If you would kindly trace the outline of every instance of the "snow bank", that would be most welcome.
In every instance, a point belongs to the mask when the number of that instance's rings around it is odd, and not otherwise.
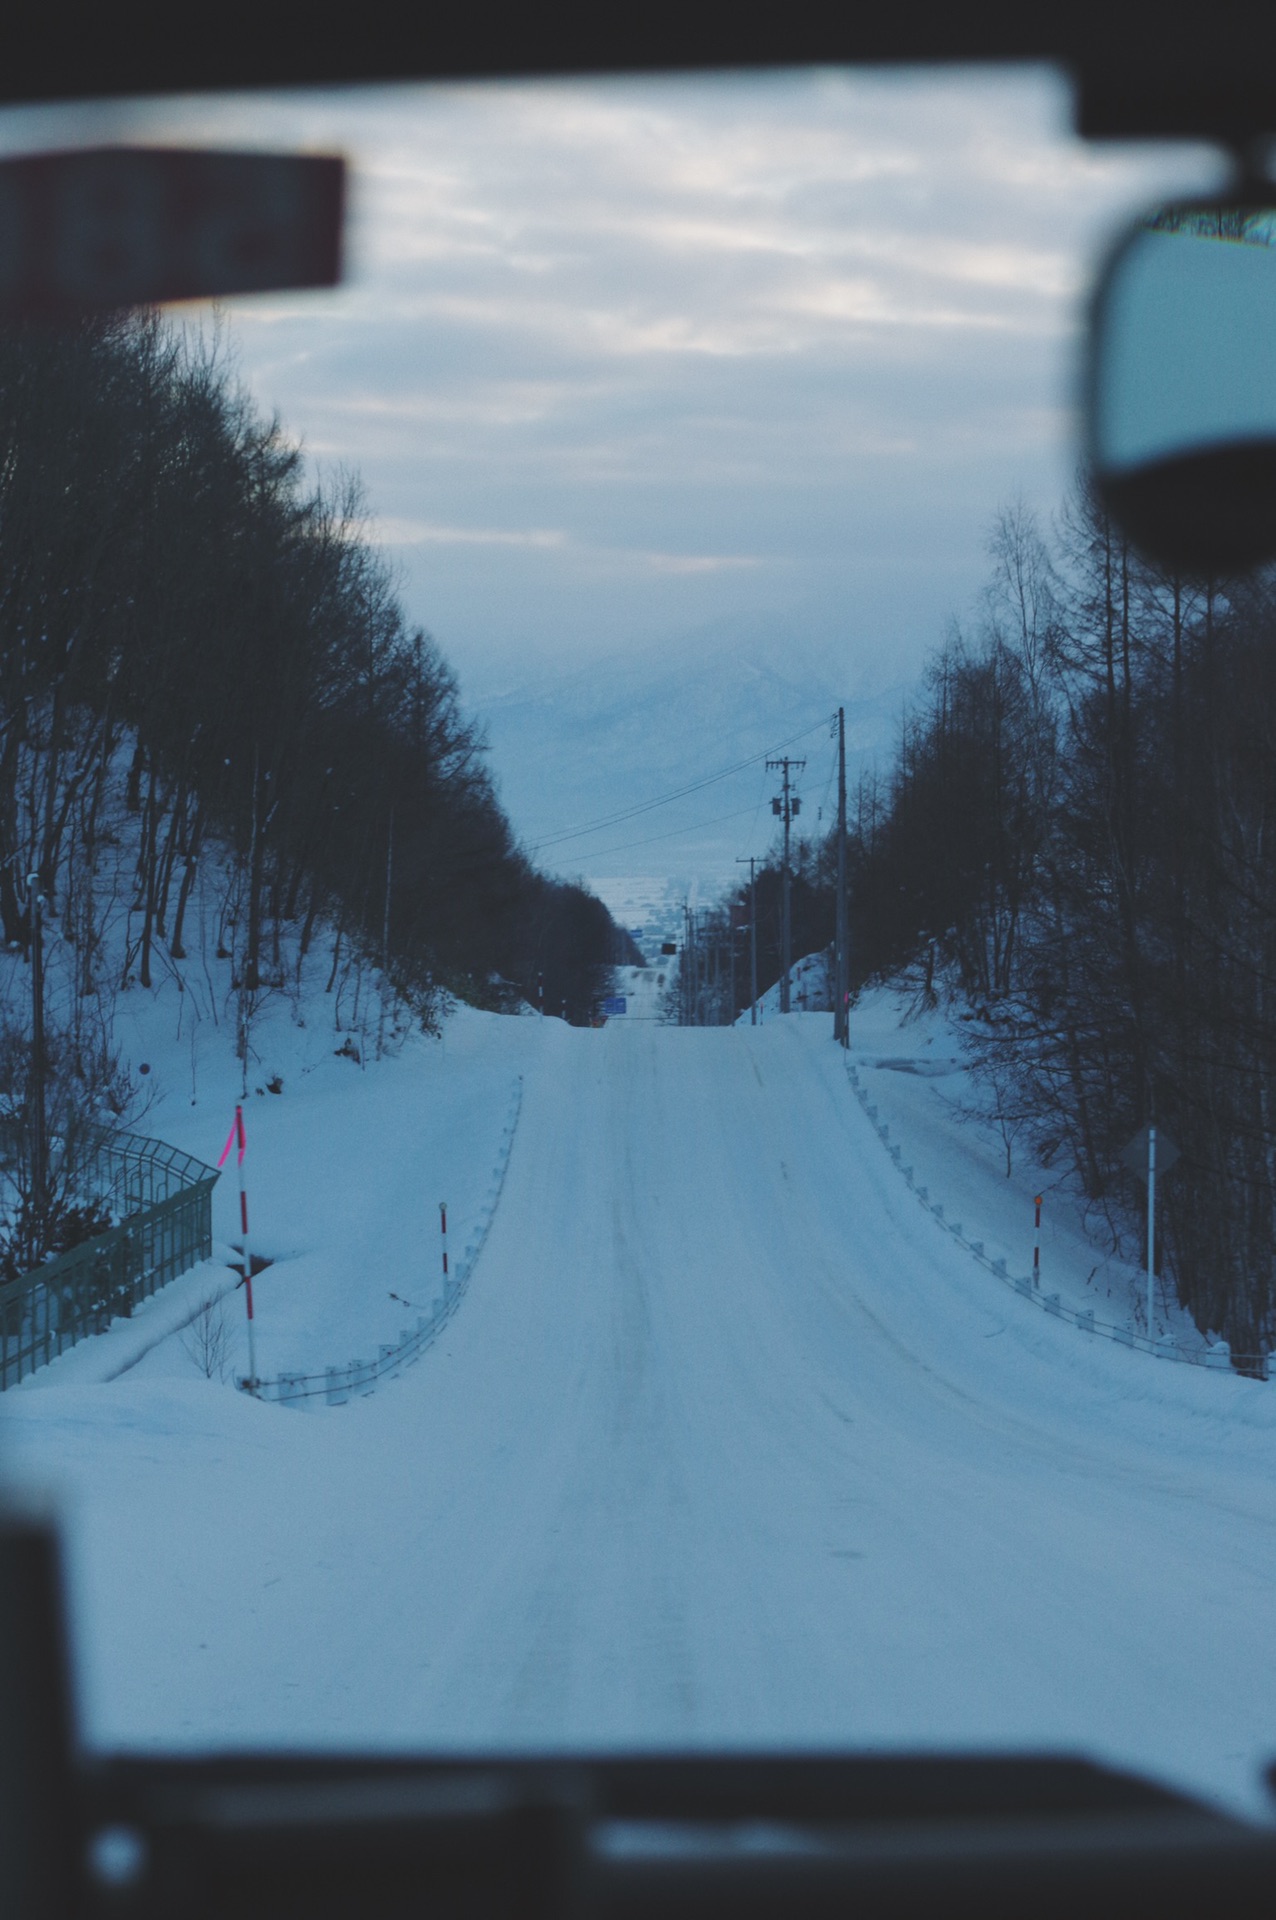
[[[1036,1195],[1042,1195],[1040,1295],[1058,1294],[1066,1312],[1094,1312],[1096,1319],[1146,1332],[1146,1276],[1142,1269],[1114,1252],[1103,1222],[1096,1217],[1087,1225],[1077,1198],[1059,1169],[1043,1169],[1011,1142],[1010,1150],[992,1121],[978,1117],[985,1102],[965,1062],[959,1018],[946,1008],[919,1011],[911,999],[887,987],[865,990],[850,1011],[849,1054],[868,1102],[899,1152],[900,1166],[913,1168],[916,1186],[942,1207],[947,1224],[964,1226],[966,1239],[980,1241],[990,1262],[1002,1261],[1011,1276],[1032,1274]],[[1186,1353],[1204,1357],[1207,1342],[1159,1279],[1155,1332]]]

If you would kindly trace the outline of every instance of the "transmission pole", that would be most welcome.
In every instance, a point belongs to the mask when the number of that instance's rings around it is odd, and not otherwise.
[[[706,953],[706,986],[708,1001],[708,1017],[705,1024],[717,1024],[716,1013],[719,997],[721,966],[721,942],[711,920],[708,927],[709,944]]]
[[[687,1026],[691,1024],[690,1012],[691,1008],[691,917],[689,905],[684,902],[684,936],[680,970],[681,988],[682,1025]]]
[[[698,977],[699,971],[698,933],[694,909],[688,911],[689,934],[688,943],[689,965],[689,1014],[688,1025],[698,1025],[699,981]]]
[[[787,756],[766,761],[767,770],[782,770],[782,794],[772,800],[773,813],[782,818],[784,837],[782,880],[782,968],[780,984],[780,1011],[784,1014],[790,1013],[791,922],[790,828],[792,819],[800,812],[800,799],[791,792],[791,774],[805,769],[805,760],[792,760]]]
[[[736,864],[748,864],[750,868],[750,965],[751,1025],[756,1026],[758,993],[757,978],[757,944],[755,858],[751,856],[746,860],[742,857],[737,857]]]
[[[701,997],[699,935],[696,915],[687,903],[684,907],[683,990],[683,1025],[693,1026],[701,1024]]]
[[[728,1014],[725,1024],[733,1025],[736,1017],[735,1001],[736,983],[736,950],[734,910],[734,903],[728,900],[727,917],[727,929],[729,968],[729,985]]]
[[[845,1048],[848,1044],[848,1003],[849,977],[846,848],[846,777],[844,709],[839,707],[837,717],[838,745],[837,871],[834,1039]]]

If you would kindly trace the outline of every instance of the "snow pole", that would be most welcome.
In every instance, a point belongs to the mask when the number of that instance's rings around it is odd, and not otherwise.
[[[1035,1216],[1034,1233],[1033,1268],[1033,1283],[1034,1289],[1038,1289],[1040,1284],[1040,1241],[1042,1194],[1037,1194],[1034,1200]]]
[[[442,1263],[443,1282],[445,1295],[448,1287],[449,1268],[447,1240],[447,1209],[446,1202],[440,1202]]]
[[[544,1015],[544,981],[543,972],[538,972],[538,1009],[540,1017],[543,1021]]]
[[[1155,1338],[1154,1317],[1154,1244],[1156,1153],[1156,1127],[1150,1124],[1147,1129],[1148,1139],[1147,1186],[1147,1321],[1149,1342]]]
[[[223,1166],[233,1146],[237,1146],[237,1162],[242,1241],[241,1270],[246,1299],[249,1363],[248,1385],[251,1391],[257,1384],[251,1262],[249,1242],[248,1211],[244,1167],[246,1140],[242,1105],[236,1104],[234,1123],[218,1163],[219,1168]]]

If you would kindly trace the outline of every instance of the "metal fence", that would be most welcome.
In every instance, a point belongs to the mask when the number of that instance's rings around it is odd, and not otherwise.
[[[1234,1370],[1257,1379],[1276,1379],[1276,1355],[1234,1355],[1225,1340],[1197,1347],[1185,1346],[1168,1335],[1154,1337],[1127,1324],[1111,1323],[1098,1318],[1094,1309],[1064,1303],[1059,1292],[1043,1292],[1032,1275],[1011,1275],[1005,1259],[989,1257],[982,1241],[968,1237],[962,1224],[946,1218],[943,1203],[930,1197],[927,1187],[917,1183],[912,1166],[904,1166],[901,1145],[891,1144],[889,1125],[881,1119],[853,1063],[847,1058],[847,1072],[858,1101],[915,1197],[958,1244],[1000,1281],[1050,1315],[1075,1326],[1079,1330],[1159,1358],[1210,1369]]]
[[[351,1397],[368,1397],[382,1378],[395,1376],[418,1359],[433,1342],[457,1310],[491,1226],[504,1183],[521,1108],[522,1076],[515,1083],[493,1174],[470,1239],[427,1312],[418,1316],[415,1327],[403,1330],[395,1342],[380,1345],[375,1359],[357,1359],[314,1374],[282,1373],[254,1385],[242,1380],[238,1384],[263,1400],[302,1407],[347,1404]]]
[[[11,1386],[88,1335],[104,1331],[114,1318],[129,1315],[137,1303],[212,1253],[211,1194],[219,1173],[188,1155],[155,1139],[102,1129],[88,1144],[76,1181],[82,1191],[104,1201],[122,1222],[31,1271],[0,1283],[0,1391]]]

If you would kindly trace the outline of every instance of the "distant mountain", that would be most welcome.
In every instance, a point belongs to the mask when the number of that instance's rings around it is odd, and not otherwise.
[[[493,766],[504,803],[525,845],[547,869],[593,881],[618,875],[674,878],[717,886],[739,855],[763,854],[772,839],[771,797],[779,777],[764,770],[767,752],[785,752],[807,762],[796,783],[803,800],[802,829],[827,825],[836,802],[833,716],[839,703],[846,707],[849,781],[876,758],[884,767],[894,742],[906,690],[897,684],[866,691],[864,671],[829,645],[816,644],[760,622],[751,630],[711,628],[672,644],[620,650],[582,667],[491,687],[473,703],[490,734]]]

